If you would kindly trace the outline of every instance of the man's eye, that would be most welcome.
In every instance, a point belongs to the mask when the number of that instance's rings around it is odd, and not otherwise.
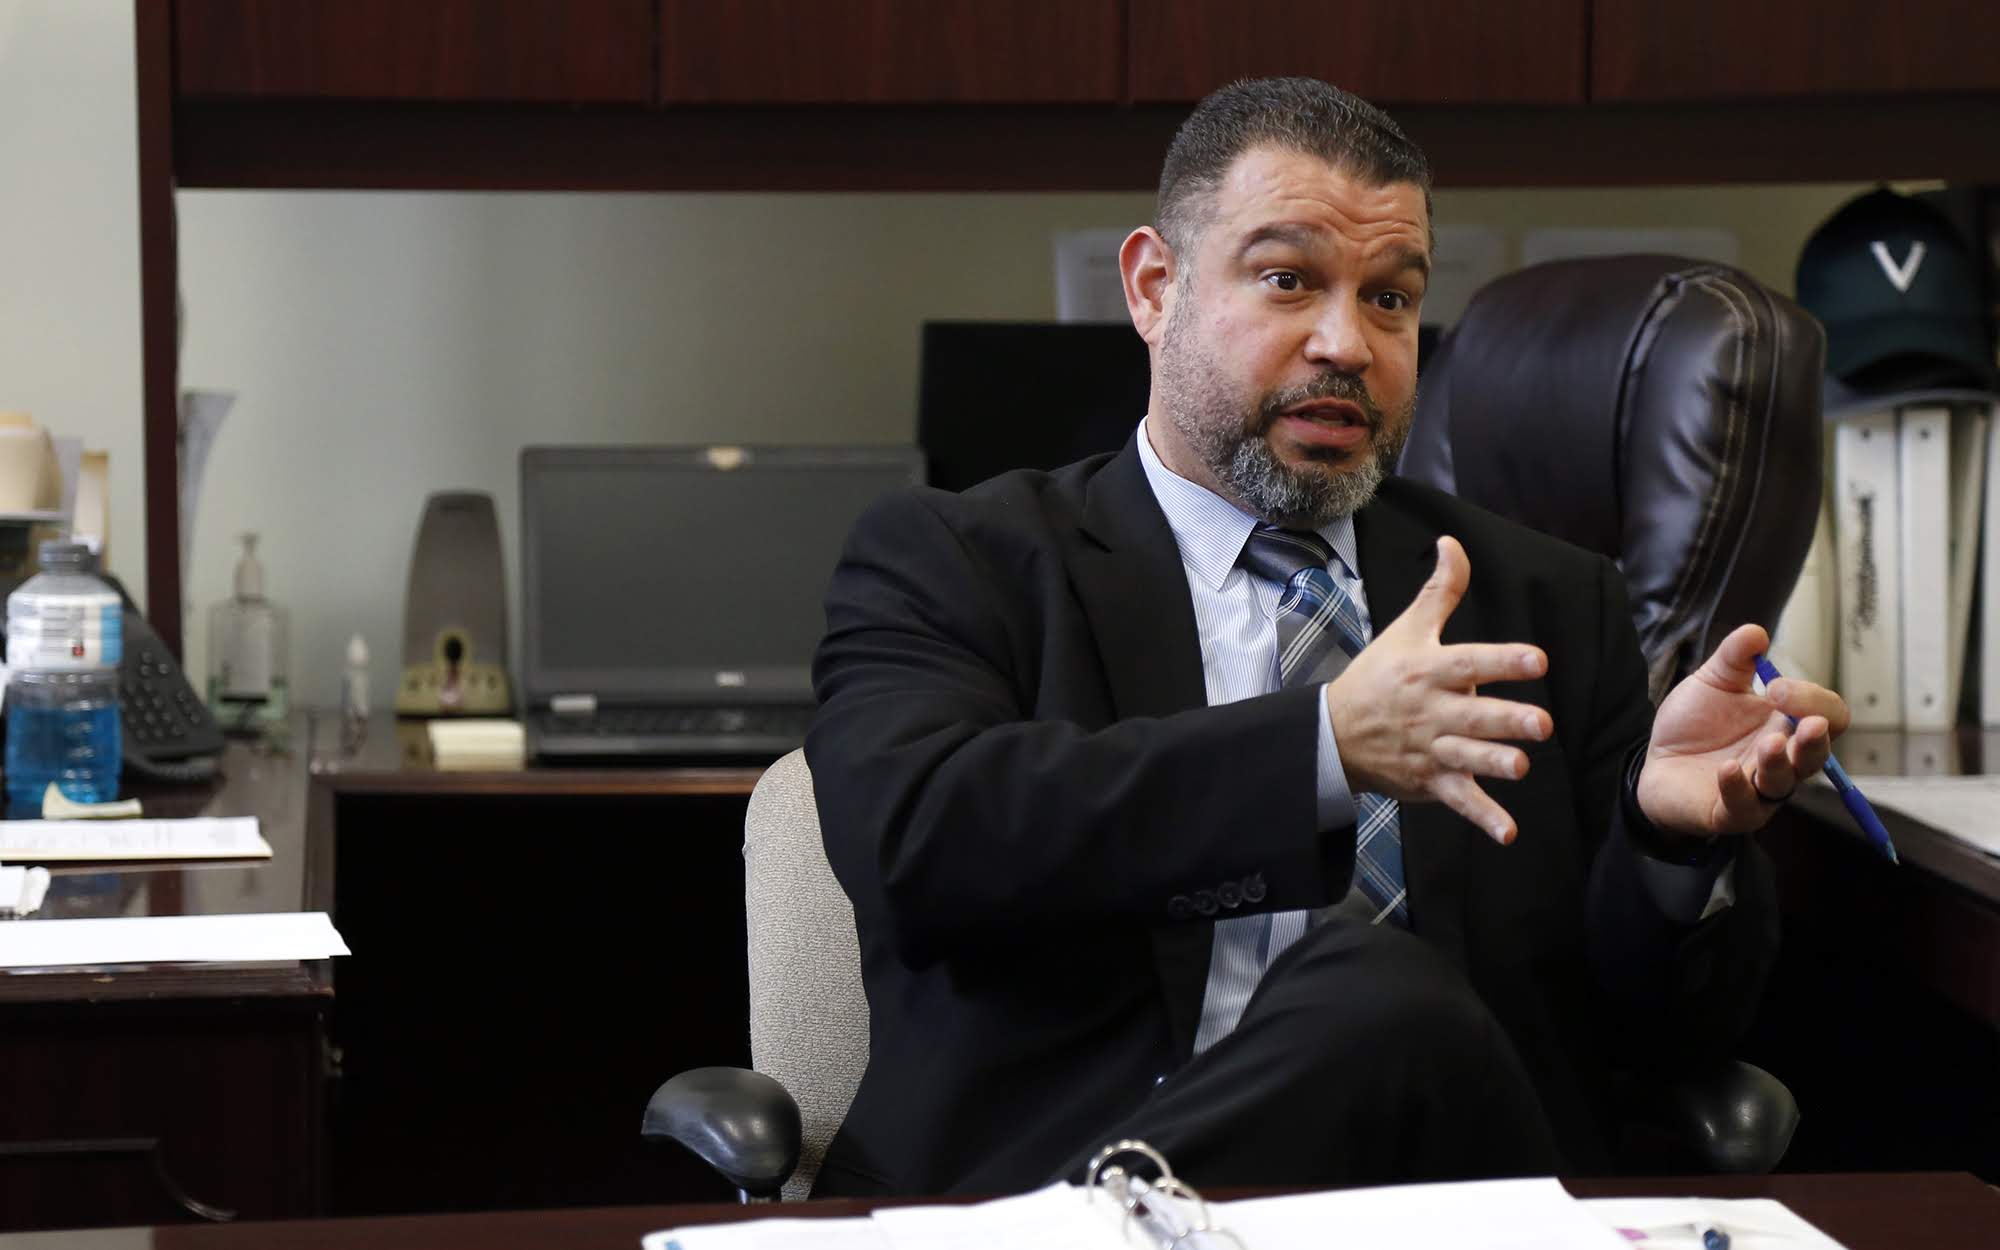
[[[1387,311],[1402,311],[1410,306],[1412,300],[1405,294],[1398,291],[1385,291],[1377,294],[1373,302],[1379,307]]]
[[[1284,292],[1297,292],[1302,285],[1299,275],[1290,271],[1276,271],[1265,276],[1264,280],[1277,289]]]

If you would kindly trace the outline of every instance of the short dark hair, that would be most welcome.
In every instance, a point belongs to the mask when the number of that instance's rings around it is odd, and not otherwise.
[[[1258,146],[1275,145],[1320,158],[1333,167],[1377,186],[1408,181],[1423,190],[1427,218],[1431,207],[1431,171],[1423,153],[1384,111],[1354,95],[1315,78],[1288,77],[1239,80],[1206,96],[1178,130],[1167,151],[1158,192],[1155,227],[1177,253],[1192,248],[1209,197],[1241,154]]]

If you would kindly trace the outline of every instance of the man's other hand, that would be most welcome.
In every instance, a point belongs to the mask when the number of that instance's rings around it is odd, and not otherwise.
[[[1505,845],[1518,833],[1513,818],[1473,781],[1477,776],[1516,779],[1527,775],[1528,756],[1503,740],[1546,740],[1554,730],[1549,712],[1529,704],[1476,696],[1478,684],[1535,679],[1547,671],[1547,656],[1540,648],[1525,644],[1441,644],[1441,628],[1463,598],[1471,576],[1468,558],[1455,538],[1439,538],[1437,569],[1408,608],[1376,636],[1327,688],[1327,704],[1342,767],[1352,791],[1378,793],[1403,802],[1441,801]]]
[[[1848,727],[1849,709],[1837,693],[1806,681],[1782,677],[1761,694],[1754,691],[1754,659],[1769,647],[1769,637],[1761,626],[1745,625],[1730,633],[1703,666],[1678,684],[1659,708],[1636,793],[1643,813],[1658,829],[1670,835],[1705,838],[1751,832],[1763,826],[1797,784],[1824,766],[1834,739]]]

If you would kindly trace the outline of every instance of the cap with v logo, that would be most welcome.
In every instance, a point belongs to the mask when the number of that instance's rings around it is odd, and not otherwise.
[[[1827,332],[1827,373],[1864,392],[1884,394],[1924,387],[1991,385],[1995,351],[1986,331],[1976,256],[1947,218],[1928,204],[1884,188],[1862,195],[1843,206],[1814,232],[1801,254],[1796,274],[1798,302],[1819,319]]]

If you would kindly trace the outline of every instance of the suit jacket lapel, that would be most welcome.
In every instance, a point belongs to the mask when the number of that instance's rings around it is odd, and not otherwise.
[[[1441,803],[1399,805],[1403,860],[1412,927],[1456,961],[1463,962],[1467,873],[1466,838],[1484,836]],[[1356,515],[1357,547],[1373,630],[1378,634],[1409,606],[1435,568],[1438,531],[1417,518],[1394,499],[1381,495]],[[1476,606],[1469,592],[1443,627],[1440,639],[1447,644],[1477,641],[1482,637]]]
[[[1130,442],[1090,480],[1085,498],[1080,540],[1072,552],[1073,583],[1098,644],[1114,718],[1161,717],[1207,704],[1198,631],[1177,543],[1147,479],[1134,442]],[[1151,940],[1176,1053],[1183,1058],[1191,1055],[1208,973],[1214,925],[1198,922],[1155,926]]]

